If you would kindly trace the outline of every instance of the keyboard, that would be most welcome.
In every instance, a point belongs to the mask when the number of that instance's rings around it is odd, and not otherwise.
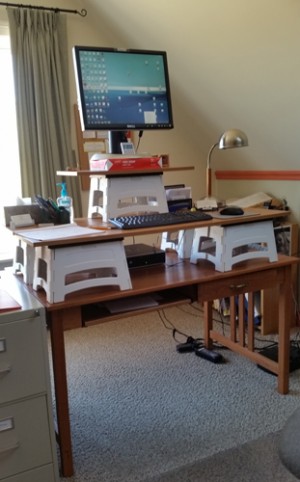
[[[109,222],[115,226],[122,229],[131,229],[164,226],[179,224],[189,223],[199,221],[204,221],[211,220],[212,216],[206,212],[200,211],[179,211],[175,212],[155,213],[142,214],[138,215],[129,215],[113,217],[109,218]]]

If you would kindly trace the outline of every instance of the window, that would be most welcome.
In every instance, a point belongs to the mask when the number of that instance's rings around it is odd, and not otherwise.
[[[0,82],[0,167],[0,262],[12,258],[14,253],[14,246],[11,233],[5,228],[4,215],[4,211],[3,207],[7,205],[15,205],[17,197],[21,196],[21,188],[17,131],[13,74],[11,57],[10,42],[7,28],[0,26],[0,69],[1,69]]]

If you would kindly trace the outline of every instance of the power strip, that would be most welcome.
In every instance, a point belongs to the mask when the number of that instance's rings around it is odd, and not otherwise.
[[[192,352],[201,347],[203,342],[202,341],[198,339],[194,339],[193,337],[189,336],[186,342],[177,344],[176,349],[179,353]]]
[[[179,353],[192,352],[194,351],[194,342],[187,342],[185,343],[181,343],[176,346],[176,349]]]
[[[201,348],[195,349],[195,351],[196,355],[207,360],[212,362],[216,364],[223,363],[225,362],[225,360],[223,356],[219,353],[215,351],[206,349],[207,348],[203,348],[199,347]]]

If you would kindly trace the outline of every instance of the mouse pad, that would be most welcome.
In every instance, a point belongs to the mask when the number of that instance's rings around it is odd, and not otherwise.
[[[256,216],[260,213],[259,212],[255,211],[245,211],[244,214],[240,215],[222,215],[217,211],[212,211],[208,213],[214,218],[223,219],[238,218],[242,218],[252,216]]]

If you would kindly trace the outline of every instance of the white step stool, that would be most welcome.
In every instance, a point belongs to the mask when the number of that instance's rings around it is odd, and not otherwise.
[[[269,221],[253,222],[239,224],[221,227],[217,226],[198,228],[195,229],[190,261],[192,263],[197,263],[198,259],[206,259],[214,263],[216,270],[222,272],[231,270],[233,265],[244,260],[260,258],[267,258],[271,261],[277,261],[278,258],[274,233],[273,223],[270,219]]]
[[[162,173],[153,174],[138,175],[110,176],[104,175],[90,175],[90,186],[88,216],[90,218],[98,215],[102,215],[103,221],[107,221],[109,217],[114,217],[133,213],[154,212],[167,212],[168,208],[165,189],[163,183]]]
[[[24,240],[18,239],[13,262],[13,273],[23,273],[23,279],[26,284],[32,284],[33,282],[34,270],[34,266],[35,248],[28,245]]]
[[[64,247],[48,248],[47,246],[37,247],[35,252],[33,288],[35,291],[41,287],[45,290],[48,302],[52,303],[64,301],[66,294],[87,288],[102,286],[119,286],[120,290],[132,289],[131,281],[123,244],[121,240],[115,240]]]
[[[181,230],[176,232],[163,232],[161,240],[161,249],[166,250],[168,249],[176,251],[180,259],[186,259],[190,258],[191,254],[192,247],[194,234],[194,228],[192,229]]]

